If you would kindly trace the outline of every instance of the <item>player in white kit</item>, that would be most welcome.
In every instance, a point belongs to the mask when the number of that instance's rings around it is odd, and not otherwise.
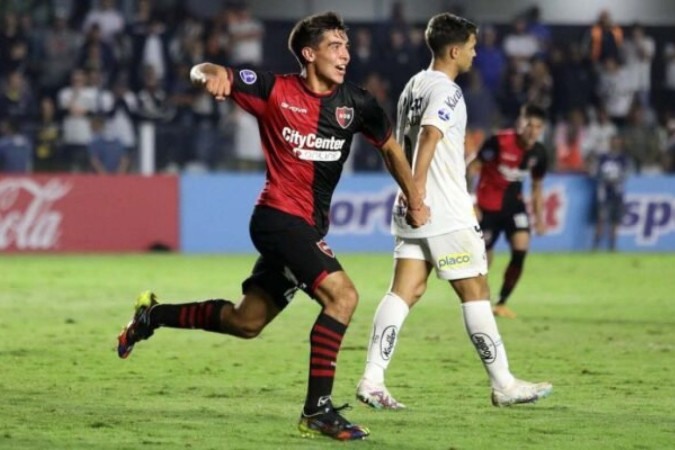
[[[435,270],[437,277],[448,281],[461,300],[466,330],[488,373],[492,388],[492,404],[498,406],[535,402],[552,392],[551,383],[530,383],[515,378],[509,370],[507,356],[492,312],[487,281],[487,263],[485,246],[466,184],[466,167],[464,155],[466,108],[461,89],[454,81],[458,74],[469,71],[475,54],[477,27],[464,18],[443,12],[430,19],[424,36],[433,56],[430,67],[412,77],[399,98],[396,137],[405,150],[413,170],[415,183],[431,210],[431,221],[415,230],[405,223],[406,202],[400,191],[393,210],[392,231],[396,238],[394,277],[389,291],[380,302],[374,318],[365,371],[357,389],[357,399],[377,409],[398,409],[406,407],[391,396],[384,383],[384,373],[394,353],[399,333],[409,311],[425,292],[429,275]]]

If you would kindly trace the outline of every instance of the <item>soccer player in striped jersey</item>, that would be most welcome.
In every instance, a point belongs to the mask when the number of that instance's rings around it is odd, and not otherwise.
[[[307,393],[298,426],[302,436],[324,435],[339,440],[363,439],[370,434],[368,428],[349,422],[342,414],[344,407],[334,407],[331,397],[339,349],[358,301],[358,292],[324,238],[328,232],[330,201],[347,159],[354,134],[361,132],[379,149],[388,168],[407,198],[406,222],[417,228],[427,221],[429,212],[413,182],[411,169],[401,148],[392,136],[392,128],[383,109],[369,92],[343,81],[350,58],[345,24],[334,12],[309,16],[298,22],[289,36],[289,47],[302,68],[300,74],[279,75],[248,69],[237,70],[207,63],[196,65],[191,71],[191,79],[219,100],[229,98],[257,118],[266,162],[266,181],[249,222],[251,238],[260,255],[249,277],[242,284],[243,296],[237,304],[221,299],[179,304],[158,304],[152,292],[143,293],[138,299],[134,316],[118,337],[118,355],[125,359],[138,341],[149,338],[158,327],[193,328],[245,338],[254,338],[286,307],[300,288],[323,307],[310,332],[310,363]]]

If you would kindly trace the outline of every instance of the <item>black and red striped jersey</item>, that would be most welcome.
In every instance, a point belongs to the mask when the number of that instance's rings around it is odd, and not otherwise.
[[[237,71],[231,70],[230,75],[233,81],[231,97],[242,108],[257,118],[267,168],[265,185],[257,201],[257,205],[265,205],[301,217],[325,235],[328,231],[330,202],[348,156],[354,134],[361,132],[375,147],[381,147],[391,135],[392,127],[387,115],[374,98],[367,91],[349,83],[342,84],[324,96],[310,91],[298,74],[281,75],[247,69]]]
[[[522,193],[522,182],[529,172],[533,179],[541,179],[546,175],[547,159],[545,147],[540,143],[536,143],[532,149],[526,150],[518,143],[516,130],[510,129],[495,134],[484,143],[477,156],[482,164],[477,190],[477,204],[482,210],[495,211],[511,208],[519,202],[523,202]]]

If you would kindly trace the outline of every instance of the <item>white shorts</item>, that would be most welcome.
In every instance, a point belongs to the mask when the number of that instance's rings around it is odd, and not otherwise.
[[[438,278],[446,280],[455,280],[474,277],[487,274],[488,269],[485,245],[480,228],[476,227],[457,230],[446,234],[425,238],[406,238],[396,237],[396,243],[394,254],[394,259],[413,259],[427,261],[434,266]]]

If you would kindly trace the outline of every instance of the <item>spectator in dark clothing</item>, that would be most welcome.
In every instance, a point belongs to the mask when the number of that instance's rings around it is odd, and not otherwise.
[[[506,67],[507,60],[502,48],[497,43],[497,33],[494,27],[488,26],[481,30],[479,37],[480,42],[476,49],[477,54],[474,60],[474,66],[481,74],[485,86],[493,95],[497,95],[501,85]]]
[[[34,172],[53,172],[65,170],[66,166],[65,162],[61,160],[62,156],[60,152],[60,137],[61,129],[56,116],[56,108],[53,100],[49,97],[44,97],[41,102],[40,107],[40,118],[34,133],[35,150],[34,159]]]
[[[18,71],[11,72],[2,86],[0,92],[0,118],[11,118],[19,123],[23,123],[33,119],[36,115],[37,106],[32,92],[29,85],[23,75]]]
[[[597,23],[591,27],[585,39],[585,42],[590,60],[595,63],[602,63],[607,59],[611,58],[620,61],[623,42],[623,32],[621,28],[613,23],[609,11],[603,10],[600,14]]]
[[[31,143],[28,138],[19,132],[18,125],[14,120],[6,120],[2,125],[2,137],[0,137],[0,172],[9,173],[30,173],[32,169],[33,148]]]

